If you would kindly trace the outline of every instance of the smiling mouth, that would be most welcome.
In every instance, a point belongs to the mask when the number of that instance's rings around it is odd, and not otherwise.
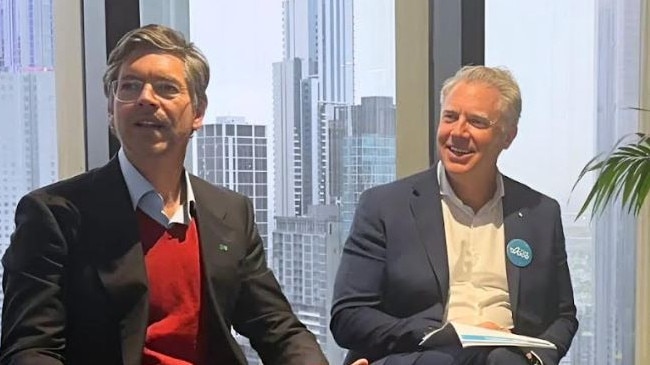
[[[468,150],[453,146],[448,146],[448,148],[454,155],[458,156],[462,156],[470,154],[474,152],[475,151]]]
[[[142,120],[144,121],[139,121],[135,123],[136,126],[141,127],[149,128],[160,129],[164,128],[164,124],[161,123],[156,121],[152,121]]]

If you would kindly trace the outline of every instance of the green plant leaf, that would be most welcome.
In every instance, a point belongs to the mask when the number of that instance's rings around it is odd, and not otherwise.
[[[590,172],[596,172],[597,176],[593,186],[578,213],[576,219],[581,216],[591,207],[591,217],[601,213],[609,203],[620,198],[622,206],[629,212],[637,215],[650,191],[650,136],[640,133],[636,133],[620,138],[608,154],[600,154],[589,161],[581,171],[572,189],[572,192],[581,180]],[[623,143],[632,136],[634,141],[630,143]]]

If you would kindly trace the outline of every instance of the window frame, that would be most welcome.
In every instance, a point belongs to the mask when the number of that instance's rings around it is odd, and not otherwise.
[[[460,4],[443,0],[395,1],[396,41],[396,136],[397,176],[401,177],[426,169],[435,162],[435,133],[437,122],[439,91],[442,81],[463,64],[482,64],[484,52],[484,1],[461,0]],[[109,47],[118,39],[127,31],[140,25],[138,0],[114,2],[110,1],[76,0],[72,8],[69,1],[55,0],[56,87],[59,160],[59,177],[63,178],[103,164],[117,150],[115,140],[110,138],[106,123],[106,101],[101,90],[101,77]],[[635,364],[650,363],[650,349],[645,346],[650,340],[650,269],[644,265],[650,261],[650,227],[640,224],[650,220],[650,203],[647,203],[637,222],[636,333]],[[642,67],[642,101],[650,94],[650,57],[644,49]],[[644,46],[650,37],[650,7],[644,2],[642,17]],[[642,131],[650,132],[650,118],[643,116],[640,127]],[[443,29],[450,26],[460,27],[461,31],[448,32]],[[83,32],[81,26],[83,8]],[[84,47],[80,47],[82,35]],[[453,46],[453,53],[447,50]]]
[[[441,81],[448,77],[462,64],[483,64],[484,48],[485,0],[474,2],[465,0],[455,3],[442,0],[421,0],[417,1],[396,1],[396,92],[397,124],[396,128],[397,168],[397,177],[403,177],[428,168],[436,161],[435,138]],[[641,223],[650,221],[650,202],[647,202],[637,218],[636,245],[637,249],[635,315],[635,365],[650,363],[650,347],[645,345],[650,342],[650,269],[647,265],[650,260],[650,226]],[[646,100],[650,95],[650,6],[643,0],[641,12],[642,35],[641,90],[641,100]],[[643,113],[640,119],[639,130],[650,134],[650,113]],[[459,40],[462,34],[475,34]],[[452,30],[443,28],[456,26]],[[437,51],[445,47],[445,52]],[[470,45],[473,38],[476,44]]]
[[[650,342],[650,268],[648,264],[650,260],[650,226],[641,222],[650,222],[650,200],[646,200],[645,205],[637,218],[637,251],[636,272],[635,335],[635,364],[638,365],[650,363],[650,347],[646,345]],[[643,1],[641,12],[641,61],[640,99],[642,108],[649,108],[644,102],[650,97],[650,6],[647,1]],[[639,130],[650,135],[650,112],[640,113],[639,124]]]
[[[55,70],[55,95],[58,166],[58,179],[62,179],[76,175],[86,170],[85,131],[84,115],[85,105],[79,100],[84,100],[84,90],[83,86],[85,76],[83,64],[84,56],[84,50],[82,46],[83,31],[82,26],[83,17],[81,0],[72,0],[68,1],[54,0],[53,5],[54,38],[55,50],[54,58]]]

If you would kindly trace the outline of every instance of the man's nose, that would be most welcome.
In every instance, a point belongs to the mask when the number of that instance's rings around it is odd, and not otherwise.
[[[152,85],[146,82],[143,86],[141,91],[137,100],[139,105],[147,105],[156,106],[158,103],[158,99],[154,89]]]
[[[468,130],[468,124],[469,124],[466,118],[462,116],[460,116],[453,125],[451,131],[452,135],[458,136],[462,136],[466,134]]]

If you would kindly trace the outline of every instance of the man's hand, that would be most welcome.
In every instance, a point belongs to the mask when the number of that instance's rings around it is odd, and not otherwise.
[[[504,328],[493,322],[489,321],[479,324],[478,326],[484,328],[489,329],[502,331],[510,333],[512,331],[508,330],[510,329]]]
[[[358,360],[357,360],[350,365],[368,365],[369,363],[367,359],[360,359]]]

